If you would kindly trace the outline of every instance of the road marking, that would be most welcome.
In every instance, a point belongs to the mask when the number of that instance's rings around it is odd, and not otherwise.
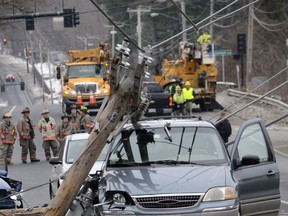
[[[274,151],[278,154],[282,155],[284,157],[288,157],[288,155],[274,148]]]
[[[17,106],[13,106],[9,112],[10,113],[12,114],[16,107]]]

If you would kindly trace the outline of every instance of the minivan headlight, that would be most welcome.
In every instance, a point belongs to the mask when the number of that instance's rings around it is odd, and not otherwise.
[[[113,202],[115,205],[124,206],[126,203],[126,199],[124,195],[120,193],[115,193],[113,196]]]
[[[214,201],[229,200],[233,199],[237,199],[238,197],[237,191],[232,187],[216,187],[218,188],[213,188],[207,191],[204,197],[203,202]]]

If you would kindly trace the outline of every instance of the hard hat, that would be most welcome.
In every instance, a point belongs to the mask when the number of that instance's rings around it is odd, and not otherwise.
[[[49,113],[49,110],[47,109],[43,109],[42,114],[43,115]]]
[[[71,116],[67,114],[63,114],[61,117],[62,121],[64,118],[68,118],[69,121],[71,118]]]
[[[171,82],[176,82],[176,79],[172,79]]]
[[[3,120],[5,118],[12,118],[12,114],[8,112],[9,113],[5,113],[3,116]]]
[[[21,113],[23,114],[26,113],[30,113],[30,111],[28,107],[25,107]]]
[[[176,91],[179,90],[181,90],[181,87],[180,86],[176,86]]]
[[[77,106],[74,104],[73,104],[69,107],[72,109],[77,109]]]
[[[186,86],[190,86],[192,84],[188,81],[186,81],[185,84]]]
[[[80,110],[86,113],[87,111],[87,107],[86,106],[82,106],[81,105]]]

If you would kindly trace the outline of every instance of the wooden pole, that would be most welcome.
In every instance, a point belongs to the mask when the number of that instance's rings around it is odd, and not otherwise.
[[[65,179],[58,189],[55,197],[49,204],[45,212],[44,216],[62,216],[66,214],[82,185],[89,173],[92,167],[105,145],[108,138],[110,134],[116,127],[121,118],[125,113],[127,105],[128,105],[133,94],[133,89],[134,77],[124,77],[123,81],[119,84],[103,112],[99,118],[99,122],[100,130],[98,133],[94,132],[91,133],[87,142],[87,147],[83,153],[80,156],[74,163],[67,173]],[[138,64],[136,70],[144,70],[144,62],[140,63],[142,64]],[[111,121],[112,115],[118,113],[114,121]]]

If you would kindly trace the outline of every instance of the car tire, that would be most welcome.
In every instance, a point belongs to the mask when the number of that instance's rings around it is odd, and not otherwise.
[[[51,179],[49,179],[49,192],[50,200],[52,200],[55,196],[55,194],[53,192]]]

